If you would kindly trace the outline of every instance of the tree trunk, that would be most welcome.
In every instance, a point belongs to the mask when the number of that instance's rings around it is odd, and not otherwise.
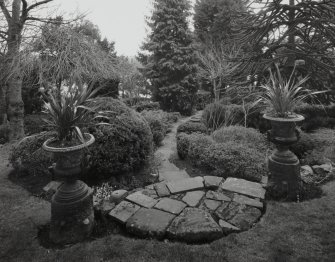
[[[22,98],[22,81],[20,59],[20,52],[21,36],[23,27],[20,21],[21,1],[17,0],[14,0],[12,7],[12,16],[10,20],[8,31],[8,50],[7,55],[8,59],[8,63],[11,73],[11,74],[8,80],[8,97],[7,114],[9,121],[9,140],[11,141],[19,139],[24,136],[24,106]]]
[[[0,125],[8,124],[7,123],[7,111],[6,94],[6,85],[4,84],[0,86]]]

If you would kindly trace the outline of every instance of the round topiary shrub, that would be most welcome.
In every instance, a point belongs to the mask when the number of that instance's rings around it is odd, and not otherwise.
[[[233,142],[219,143],[215,143],[210,146],[200,154],[200,162],[205,164],[212,170],[214,175],[218,176],[227,177],[236,177],[258,182],[261,181],[262,176],[266,174],[265,163],[265,154],[263,154],[256,149],[251,147],[245,146],[244,144]]]
[[[125,172],[136,170],[145,165],[152,154],[153,146],[153,137],[149,126],[146,120],[141,115],[125,105],[124,103],[118,100],[110,98],[99,98],[103,104],[101,110],[105,110],[109,112],[107,121],[109,125],[100,125],[90,128],[90,132],[95,136],[96,142],[90,147],[91,163],[91,174],[98,174],[107,177]]]
[[[153,111],[149,111],[145,110],[141,112],[141,114],[149,124],[153,136],[153,140],[156,146],[159,146],[164,138],[167,132],[169,124],[167,115],[169,114],[161,110]]]
[[[188,156],[193,165],[203,168],[208,168],[208,163],[206,159],[202,158],[202,155],[206,154],[206,152],[210,147],[212,145],[215,143],[211,137],[200,133],[194,133],[189,136]]]
[[[188,121],[178,126],[177,131],[177,133],[181,133],[183,132],[188,134],[195,133],[202,133],[206,134],[208,131],[208,130],[204,124],[205,123],[199,122]]]
[[[265,151],[267,146],[265,137],[259,132],[255,129],[251,128],[247,128],[242,126],[229,126],[227,127],[223,127],[213,132],[212,135],[213,139],[218,143],[234,142],[249,145],[247,146],[252,147],[261,151]]]
[[[178,133],[176,137],[177,151],[178,155],[180,159],[184,159],[186,158],[188,154],[189,142],[189,136],[191,135],[184,133]]]
[[[42,145],[47,139],[51,138],[54,134],[50,132],[45,132],[27,137],[26,137],[19,142],[13,149],[10,155],[9,160],[15,170],[22,172],[32,175],[48,174],[48,168],[54,162],[52,154],[47,152],[42,149]]]

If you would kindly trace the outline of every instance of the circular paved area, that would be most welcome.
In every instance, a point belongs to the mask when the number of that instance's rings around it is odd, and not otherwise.
[[[259,220],[264,210],[265,185],[241,179],[233,178],[223,179],[219,177],[207,176],[201,177],[188,178],[176,181],[163,182],[130,192],[123,190],[113,191],[111,199],[96,203],[96,208],[102,209],[109,218],[117,221],[124,226],[129,233],[142,237],[177,240],[190,243],[212,241],[230,233],[247,230]]]

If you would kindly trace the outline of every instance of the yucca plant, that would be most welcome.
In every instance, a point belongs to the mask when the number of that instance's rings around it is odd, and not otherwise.
[[[294,108],[306,100],[306,98],[325,91],[316,91],[314,92],[308,89],[303,86],[309,78],[308,76],[301,79],[297,81],[294,77],[295,68],[293,69],[291,74],[288,80],[283,78],[277,65],[276,66],[276,75],[270,69],[270,76],[268,82],[265,84],[261,85],[262,93],[256,103],[261,103],[269,109],[269,114],[276,117],[281,117],[286,118],[293,114]]]
[[[44,95],[46,101],[44,113],[49,117],[43,120],[49,128],[56,131],[57,135],[56,139],[63,145],[77,139],[83,142],[85,141],[81,129],[95,122],[95,118],[103,117],[103,115],[98,115],[93,113],[98,113],[100,106],[98,101],[93,98],[99,90],[99,88],[94,89],[92,84],[88,87],[78,84],[72,84],[67,89],[62,91],[58,90],[51,90],[48,94]]]

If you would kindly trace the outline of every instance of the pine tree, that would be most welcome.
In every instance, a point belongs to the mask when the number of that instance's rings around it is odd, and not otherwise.
[[[187,20],[190,14],[190,4],[188,0],[154,0],[152,17],[147,22],[151,29],[151,32],[148,37],[148,41],[142,47],[143,51],[147,51],[148,55],[143,53],[139,55],[139,59],[143,63],[145,67],[143,71],[146,78],[149,79],[152,89],[153,99],[160,102],[162,109],[169,111],[177,111],[186,115],[192,112],[193,103],[197,87],[195,76],[196,70],[194,50],[192,44],[192,37],[189,29]]]
[[[195,12],[194,17],[194,22],[195,34],[197,39],[200,43],[207,44],[210,42],[216,44],[226,44],[233,41],[231,39],[233,32],[233,24],[238,12],[245,11],[246,7],[243,0],[197,0],[194,9]]]

